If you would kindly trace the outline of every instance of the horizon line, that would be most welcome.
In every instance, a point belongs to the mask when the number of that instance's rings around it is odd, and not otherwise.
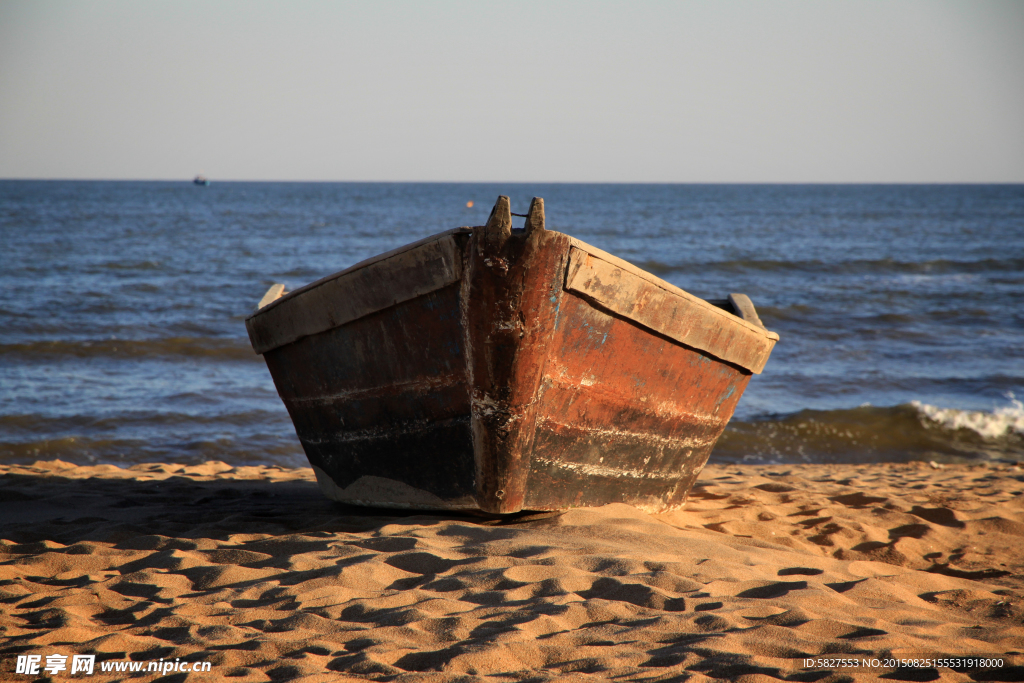
[[[419,184],[534,185],[538,184],[549,185],[862,185],[1024,185],[1024,180],[967,180],[951,181],[947,180],[851,181],[759,181],[749,180],[731,181],[711,180],[689,181],[621,181],[611,180],[589,181],[545,180],[528,181],[520,180],[380,180],[288,179],[284,180],[262,179],[239,179],[235,178],[213,179],[207,176],[210,184],[270,183],[323,184]],[[183,178],[86,178],[60,177],[0,177],[0,182],[152,182],[193,184],[193,179]]]

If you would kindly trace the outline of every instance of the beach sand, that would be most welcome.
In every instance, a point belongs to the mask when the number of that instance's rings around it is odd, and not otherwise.
[[[56,461],[0,468],[0,680],[31,680],[14,672],[17,655],[97,654],[97,661],[207,661],[210,673],[172,673],[159,680],[317,681],[772,680],[826,681],[875,680],[886,670],[804,665],[804,659],[914,658],[1001,654],[1004,667],[961,672],[925,666],[903,670],[884,680],[1022,680],[1024,619],[1024,470],[1008,465],[932,466],[926,464],[739,466],[707,466],[683,511],[652,516],[625,505],[495,519],[342,507],[322,497],[308,469],[206,465],[77,466]],[[101,673],[97,663],[95,680],[121,680],[131,674]]]

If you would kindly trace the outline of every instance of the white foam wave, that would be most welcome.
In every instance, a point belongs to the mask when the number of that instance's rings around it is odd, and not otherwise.
[[[992,411],[977,411],[943,408],[915,401],[910,402],[928,422],[934,423],[951,430],[966,429],[973,431],[986,439],[997,439],[1013,434],[1024,435],[1024,403],[1010,394],[1008,394],[1009,405],[997,408]]]

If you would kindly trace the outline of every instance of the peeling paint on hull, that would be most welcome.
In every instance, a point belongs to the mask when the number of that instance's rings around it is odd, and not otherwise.
[[[255,350],[262,353],[325,495],[355,504],[432,509],[477,509],[494,514],[626,502],[652,511],[680,507],[733,412],[752,373],[761,371],[778,337],[761,327],[748,298],[736,295],[744,305],[709,304],[619,259],[544,226],[543,200],[534,199],[523,231],[512,231],[509,201],[500,197],[486,226],[450,231],[376,258],[272,301],[245,321]]]

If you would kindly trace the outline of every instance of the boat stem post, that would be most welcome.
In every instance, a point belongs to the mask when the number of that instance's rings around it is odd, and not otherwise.
[[[528,235],[535,231],[543,231],[546,229],[545,224],[544,200],[539,197],[533,197],[524,226],[526,234]]]
[[[539,294],[526,291],[527,274],[534,266],[534,256],[543,223],[543,201],[535,198],[527,218],[528,234],[512,233],[511,206],[508,197],[500,195],[485,226],[475,229],[463,287],[465,344],[472,409],[471,421],[476,465],[477,504],[483,511],[501,514],[520,511],[525,497],[533,430],[532,407],[541,364],[537,358],[544,347],[525,343],[527,319],[532,319],[532,305],[524,308],[524,295],[531,300]]]
[[[506,196],[499,196],[481,233],[481,238],[478,242],[478,250],[481,255],[490,254],[497,255],[510,237],[512,227],[510,199]]]

